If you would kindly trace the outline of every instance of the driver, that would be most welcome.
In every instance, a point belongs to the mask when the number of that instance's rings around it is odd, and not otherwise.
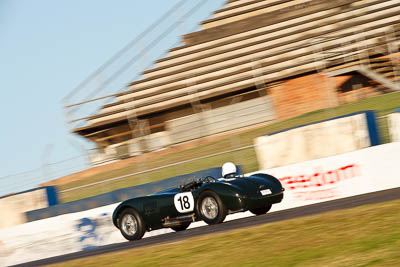
[[[236,176],[237,169],[236,168],[235,164],[231,162],[227,162],[223,164],[222,169],[222,174],[223,178],[232,178]]]

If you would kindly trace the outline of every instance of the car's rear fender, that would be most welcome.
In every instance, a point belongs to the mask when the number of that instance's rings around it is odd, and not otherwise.
[[[284,190],[283,189],[281,182],[276,178],[273,176],[267,174],[261,173],[258,173],[251,175],[250,178],[257,180],[266,182],[270,187],[272,191],[273,194],[279,193]]]

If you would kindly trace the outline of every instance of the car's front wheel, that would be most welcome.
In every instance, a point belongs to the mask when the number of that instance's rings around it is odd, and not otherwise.
[[[271,209],[272,205],[271,203],[270,205],[269,205],[259,208],[250,209],[250,212],[256,215],[261,215],[265,214]]]
[[[215,192],[211,191],[206,191],[200,195],[198,202],[197,208],[197,212],[202,220],[209,224],[218,224],[223,222],[227,214],[227,210],[224,204],[220,198]]]
[[[119,228],[121,232],[121,233],[126,239],[131,241],[134,240],[138,240],[142,238],[145,232],[145,225],[143,220],[139,213],[135,210],[131,208],[126,208],[128,209],[123,210],[119,218]]]

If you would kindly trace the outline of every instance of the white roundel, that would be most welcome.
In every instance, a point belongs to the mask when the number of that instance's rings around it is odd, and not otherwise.
[[[194,200],[193,196],[191,192],[185,192],[183,193],[179,193],[174,196],[174,205],[178,212],[183,213],[190,212],[194,210]]]

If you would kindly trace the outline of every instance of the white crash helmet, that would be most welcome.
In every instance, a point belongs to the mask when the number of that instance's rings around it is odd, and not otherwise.
[[[235,164],[234,164],[231,162],[227,162],[223,164],[222,169],[222,176],[225,177],[228,175],[232,174],[236,174],[237,169],[236,168]]]

